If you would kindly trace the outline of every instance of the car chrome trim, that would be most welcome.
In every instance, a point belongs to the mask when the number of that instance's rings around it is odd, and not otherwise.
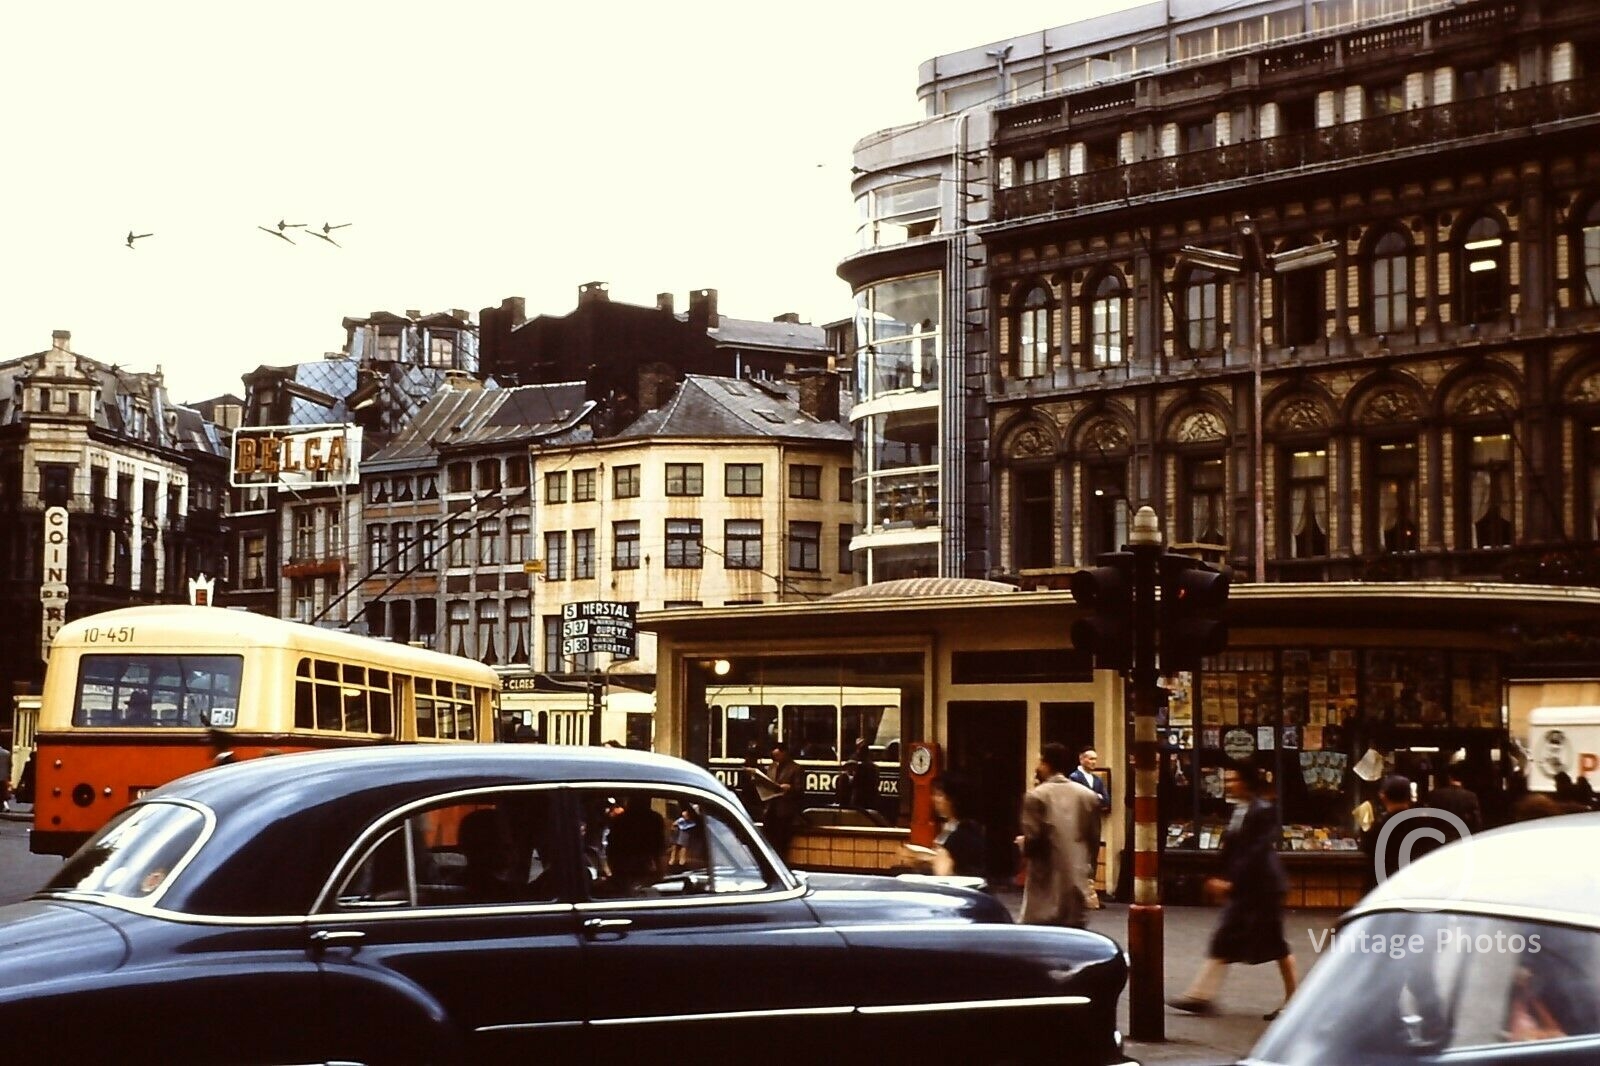
[[[480,1033],[508,1032],[542,1030],[569,1029],[582,1027],[586,1023],[580,1020],[559,1020],[555,1021],[507,1023],[479,1026],[473,1032]]]
[[[1092,1004],[1090,997],[1078,995],[1069,995],[980,1000],[931,1002],[908,1004],[869,1005],[858,1008],[859,1013],[865,1015],[885,1015],[915,1013],[1001,1009],[1025,1007],[1066,1006],[1083,1006]]]
[[[833,1016],[853,1013],[856,1009],[849,1006],[820,1007],[714,1012],[659,1016],[635,1016],[591,1019],[589,1025],[607,1026],[740,1020],[787,1017]]]
[[[738,903],[769,903],[802,898],[806,891],[802,886],[743,893],[710,893],[685,896],[645,897],[626,899],[583,900],[572,905],[581,913],[622,909],[671,909],[681,907],[700,907]]]

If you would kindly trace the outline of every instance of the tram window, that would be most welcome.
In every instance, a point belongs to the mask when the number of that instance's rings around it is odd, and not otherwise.
[[[312,685],[309,659],[302,658],[297,665],[295,691],[295,725],[297,729],[312,729],[315,723]]]
[[[785,705],[784,710],[784,737],[797,759],[833,761],[838,760],[838,708],[833,705]]]
[[[342,667],[343,728],[353,732],[369,732],[367,701],[366,669],[358,665],[346,664]]]
[[[170,727],[235,726],[243,656],[160,655],[85,655],[81,661],[73,714],[73,726],[110,727],[130,725]]]
[[[863,737],[867,739],[873,761],[882,762],[897,761],[900,737],[899,707],[891,705],[846,705],[843,710],[842,732],[845,739],[844,750],[848,753],[853,751],[856,740]]]
[[[393,734],[391,679],[388,671],[372,670],[368,676],[371,687],[369,695],[369,706],[372,732],[382,734]]]
[[[415,699],[416,709],[417,736],[431,738],[438,736],[433,696],[433,683],[431,679],[418,677],[414,683],[416,695]]]
[[[772,705],[729,705],[726,709],[726,756],[732,758],[743,758],[750,745],[755,744],[762,757],[769,755],[777,737],[778,708]]]

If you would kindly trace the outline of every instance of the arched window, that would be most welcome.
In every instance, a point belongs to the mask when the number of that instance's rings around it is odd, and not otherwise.
[[[1584,218],[1581,234],[1581,283],[1584,289],[1581,304],[1586,307],[1600,307],[1600,200],[1596,200],[1589,208]]]
[[[1120,365],[1126,361],[1126,344],[1124,330],[1126,303],[1126,293],[1120,278],[1113,274],[1107,274],[1100,279],[1092,296],[1089,319],[1089,351],[1090,365],[1097,367]]]
[[[1506,311],[1507,258],[1506,244],[1499,221],[1485,215],[1475,220],[1462,233],[1457,257],[1458,265],[1457,290],[1460,296],[1459,318],[1462,323],[1489,323]]]
[[[1329,548],[1328,475],[1328,457],[1326,441],[1285,447],[1282,457],[1282,478],[1288,489],[1288,497],[1281,509],[1280,556],[1297,559],[1326,556]]]
[[[1406,329],[1410,320],[1410,244],[1399,232],[1391,231],[1382,236],[1373,247],[1370,265],[1370,291],[1369,296],[1372,333],[1377,334],[1395,333]]]
[[[1221,283],[1218,274],[1208,269],[1197,268],[1190,271],[1185,281],[1184,292],[1184,338],[1188,353],[1194,355],[1216,350],[1220,344]]]
[[[1046,373],[1050,366],[1050,295],[1043,286],[1036,286],[1027,293],[1018,315],[1015,369],[1017,378],[1037,377]]]
[[[1464,453],[1464,474],[1462,507],[1460,513],[1463,526],[1460,542],[1472,548],[1510,547],[1514,543],[1512,444],[1510,433],[1487,431],[1462,433],[1460,444]]]

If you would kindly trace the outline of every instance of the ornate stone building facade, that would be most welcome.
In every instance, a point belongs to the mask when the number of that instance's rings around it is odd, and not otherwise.
[[[977,228],[989,272],[980,334],[988,355],[990,575],[1028,580],[1030,573],[1079,566],[1123,543],[1132,507],[1154,505],[1169,544],[1189,545],[1266,580],[1497,577],[1557,547],[1594,545],[1600,532],[1600,28],[1581,6],[1534,0],[1406,6],[1386,18],[1318,27],[1320,4],[1258,5],[1309,12],[1308,31],[994,108],[990,158],[995,189],[990,221]]]

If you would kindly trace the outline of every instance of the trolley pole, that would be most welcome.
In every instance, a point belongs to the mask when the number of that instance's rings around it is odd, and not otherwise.
[[[1153,509],[1145,505],[1136,513],[1128,547],[1134,557],[1133,665],[1132,674],[1134,727],[1133,757],[1134,779],[1134,897],[1128,917],[1128,948],[1130,959],[1130,1036],[1141,1041],[1164,1041],[1164,919],[1160,899],[1158,812],[1159,753],[1156,728],[1157,676],[1155,639],[1157,619],[1155,594],[1162,540],[1158,519]]]

